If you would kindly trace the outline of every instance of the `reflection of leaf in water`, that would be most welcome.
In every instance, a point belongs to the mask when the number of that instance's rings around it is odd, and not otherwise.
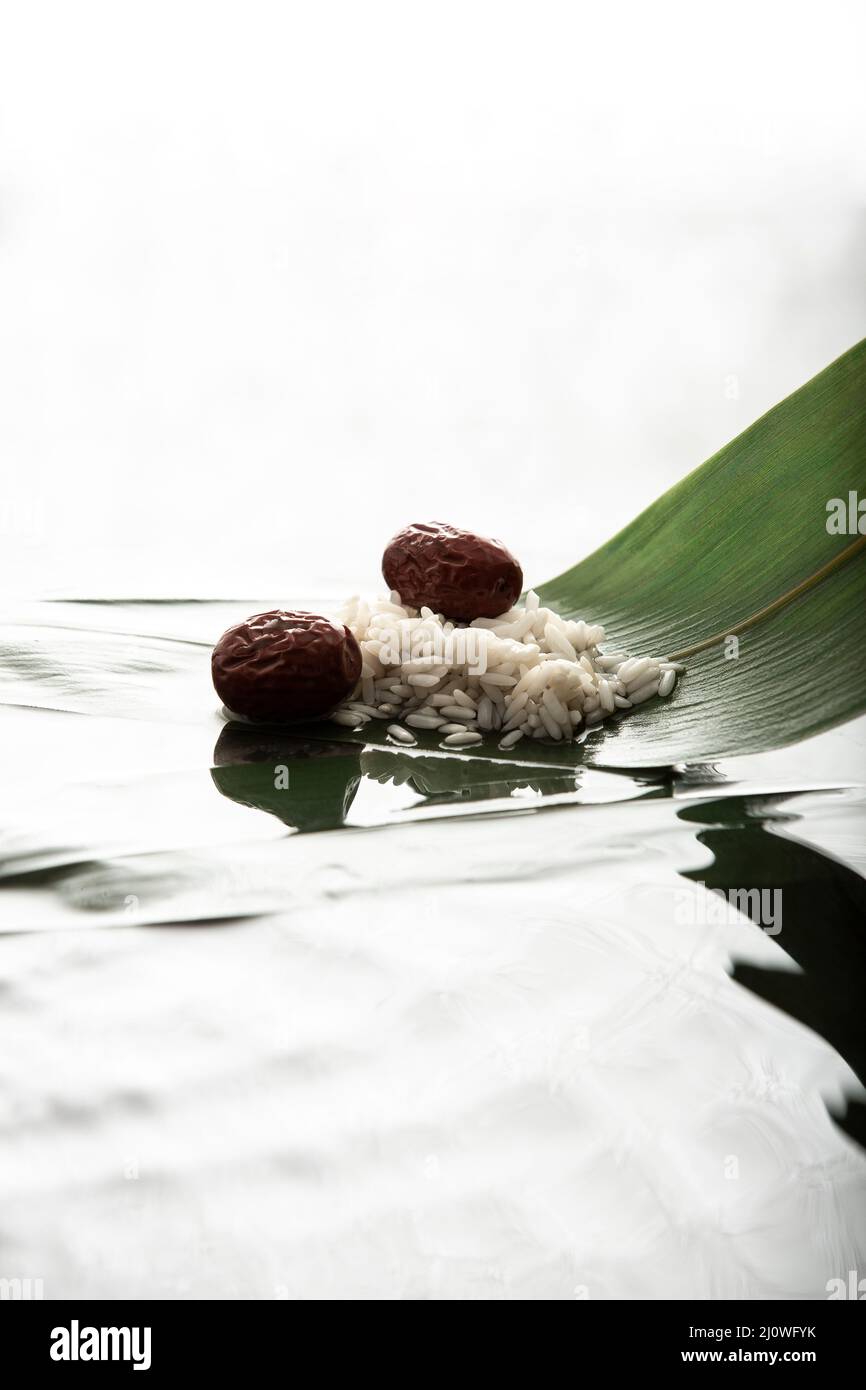
[[[291,827],[302,832],[342,827],[361,779],[360,762],[361,750],[349,745],[310,741],[276,730],[234,723],[225,726],[214,750],[211,777],[220,792],[233,801],[274,815]]]
[[[707,827],[696,836],[715,856],[712,866],[683,873],[684,877],[724,891],[755,889],[781,890],[782,930],[774,939],[802,968],[802,974],[741,963],[735,966],[734,979],[824,1036],[839,1052],[866,1085],[866,1035],[863,1024],[863,1003],[866,987],[866,883],[853,869],[811,846],[772,832],[774,824],[795,823],[800,817],[784,811],[785,794],[774,795],[726,798],[685,808],[678,813],[683,820]],[[866,1104],[849,1099],[847,1114],[838,1123],[866,1147]]]
[[[381,783],[392,782],[396,785],[408,785],[431,804],[446,804],[458,801],[489,800],[507,798],[517,790],[530,790],[543,795],[575,792],[579,786],[580,770],[516,764],[469,758],[434,757],[368,748],[362,755],[361,766],[363,773]]]
[[[580,775],[577,770],[466,758],[425,757],[400,750],[363,749],[348,743],[325,743],[278,728],[232,723],[225,726],[215,747],[212,777],[220,793],[239,803],[274,815],[300,832],[342,826],[363,775],[381,784],[406,785],[432,805],[507,798],[516,790],[527,789],[542,795],[575,792]]]

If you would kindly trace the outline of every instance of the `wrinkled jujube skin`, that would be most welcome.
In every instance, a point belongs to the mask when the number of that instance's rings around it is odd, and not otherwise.
[[[492,618],[500,615],[513,605],[523,588],[523,574],[519,563],[502,543],[446,524],[434,523],[409,525],[394,536],[385,549],[382,564],[383,575],[390,589],[398,591],[404,603],[414,608],[426,606],[454,621],[469,622],[479,617]]]
[[[346,627],[309,612],[275,610],[253,616],[227,630],[218,641],[212,654],[212,676],[215,689],[229,711],[250,719],[278,723],[316,718],[329,714],[341,700],[351,693],[360,677],[362,658],[356,639]]]

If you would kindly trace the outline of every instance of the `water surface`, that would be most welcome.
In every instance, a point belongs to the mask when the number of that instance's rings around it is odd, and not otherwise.
[[[594,768],[349,745],[225,725],[206,680],[208,643],[236,613],[233,605],[35,605],[7,616],[0,686],[4,774],[0,796],[0,1116],[3,1132],[0,1276],[43,1278],[47,1297],[825,1298],[827,1281],[863,1267],[866,1244],[863,987],[865,721],[765,756],[627,775]],[[736,907],[717,913],[717,890],[781,894],[772,931]],[[274,787],[274,766],[290,769],[289,794]]]

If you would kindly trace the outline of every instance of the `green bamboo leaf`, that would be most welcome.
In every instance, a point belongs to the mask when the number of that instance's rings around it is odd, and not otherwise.
[[[601,766],[640,766],[751,753],[797,741],[866,711],[866,655],[859,624],[866,597],[866,538],[857,533],[856,501],[866,497],[866,340],[773,409],[657,501],[614,538],[575,567],[541,587],[542,600],[566,614],[605,622],[611,642],[634,652],[682,655],[688,670],[670,701],[654,700],[589,740],[586,756]],[[851,509],[853,532],[835,533],[828,505],[835,498]]]

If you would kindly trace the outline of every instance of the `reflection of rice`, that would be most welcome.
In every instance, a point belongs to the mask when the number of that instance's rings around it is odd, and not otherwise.
[[[500,748],[510,748],[525,736],[566,742],[610,716],[672,692],[681,666],[661,659],[598,651],[605,635],[603,627],[566,619],[539,604],[538,596],[530,590],[524,606],[516,606],[496,619],[478,619],[468,626],[457,625],[426,608],[416,610],[402,604],[398,593],[370,604],[353,597],[337,616],[354,634],[362,650],[363,666],[358,686],[331,716],[339,724],[360,729],[371,719],[388,720],[388,735],[400,743],[415,742],[411,729],[439,732],[445,747],[472,746],[487,733],[500,734]]]

